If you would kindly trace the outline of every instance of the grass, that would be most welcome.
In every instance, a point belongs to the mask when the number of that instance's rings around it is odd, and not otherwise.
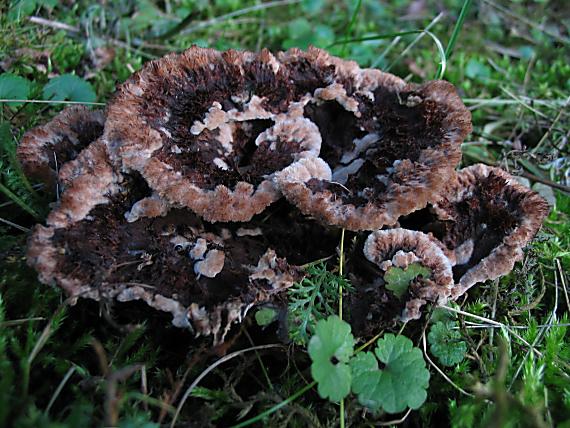
[[[0,7],[0,70],[29,80],[27,103],[0,103],[0,426],[31,427],[62,427],[115,425],[125,427],[186,426],[190,424],[292,426],[358,426],[406,423],[415,426],[570,426],[570,297],[570,161],[568,156],[570,81],[568,18],[561,1],[500,2],[495,1],[469,2],[446,0],[442,2],[294,0],[271,1],[125,0],[95,4],[86,1],[14,0]],[[44,100],[43,88],[54,77],[73,73],[91,86],[100,104],[109,101],[115,87],[146,61],[173,51],[180,51],[193,44],[221,49],[278,49],[313,44],[366,66],[375,65],[417,83],[442,75],[456,86],[473,114],[474,130],[463,146],[463,165],[479,162],[500,166],[524,178],[554,204],[539,237],[527,248],[524,259],[509,276],[477,287],[451,307],[434,310],[418,327],[410,324],[395,327],[416,342],[429,359],[432,374],[426,403],[418,410],[394,416],[365,414],[354,398],[345,398],[343,408],[318,398],[308,368],[310,363],[304,345],[272,347],[280,333],[274,323],[263,331],[249,316],[243,325],[249,336],[241,334],[223,360],[212,352],[207,341],[193,338],[190,333],[171,327],[167,316],[146,311],[141,305],[83,301],[69,307],[61,291],[41,285],[25,263],[26,232],[49,212],[50,200],[39,185],[27,182],[14,159],[14,149],[25,131],[52,118],[69,100]],[[441,366],[424,341],[433,322],[450,321],[468,347],[464,360],[451,367]],[[328,263],[326,287],[338,287],[338,267],[333,257]]]

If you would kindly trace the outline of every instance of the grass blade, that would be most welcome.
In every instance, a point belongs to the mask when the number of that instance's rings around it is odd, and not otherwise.
[[[460,31],[471,4],[471,0],[465,0],[464,2],[457,21],[445,51],[445,57],[446,59],[450,57],[452,53]],[[445,71],[445,68],[443,64],[440,64],[435,79],[442,79]]]

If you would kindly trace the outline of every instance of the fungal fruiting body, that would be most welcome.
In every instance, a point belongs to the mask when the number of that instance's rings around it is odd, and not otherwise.
[[[477,165],[455,172],[461,157],[460,144],[471,130],[470,115],[450,83],[437,81],[415,86],[380,70],[361,69],[355,62],[338,59],[319,49],[294,49],[276,54],[212,50],[193,47],[181,54],[172,54],[147,64],[119,88],[104,114],[83,109],[66,110],[49,123],[26,134],[18,153],[28,175],[59,183],[63,191],[45,226],[38,225],[29,241],[28,259],[42,282],[61,286],[71,295],[96,299],[141,300],[153,307],[171,313],[176,326],[192,328],[197,334],[213,336],[216,343],[222,342],[233,322],[240,321],[252,306],[286,297],[286,290],[304,275],[301,265],[334,255],[340,227],[353,232],[355,240],[346,273],[356,285],[355,313],[364,311],[367,322],[373,323],[383,304],[391,301],[393,318],[416,319],[427,302],[441,303],[458,297],[476,283],[507,273],[538,229],[548,209],[541,198],[517,184],[501,170]]]
[[[24,171],[29,177],[43,182],[48,192],[55,193],[59,170],[63,164],[76,158],[79,153],[86,147],[102,135],[105,118],[103,111],[92,111],[82,106],[73,106],[64,109],[51,121],[43,126],[39,126],[31,130],[24,135],[17,149],[17,155]]]

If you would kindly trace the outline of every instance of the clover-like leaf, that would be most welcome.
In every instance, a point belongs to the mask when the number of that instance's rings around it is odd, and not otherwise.
[[[80,102],[94,102],[96,99],[96,95],[92,87],[89,83],[77,76],[72,74],[64,74],[50,80],[45,86],[43,90],[43,98],[47,100],[56,100],[61,101],[66,100]]]
[[[431,270],[419,263],[411,263],[405,270],[395,266],[390,267],[386,272],[384,276],[384,279],[386,283],[386,288],[394,293],[400,299],[405,293],[410,283],[419,276],[426,278],[431,275]]]
[[[311,339],[308,346],[308,352],[312,362],[311,373],[318,386],[319,395],[332,401],[339,401],[348,395],[351,386],[352,376],[348,362],[354,351],[354,341],[350,325],[335,315],[331,315],[325,320],[319,321],[316,326],[315,334]]]
[[[31,89],[31,82],[23,77],[15,75],[11,73],[4,73],[0,75],[0,99],[7,100],[27,100]],[[14,105],[19,105],[22,103],[8,103]]]
[[[464,359],[467,349],[467,345],[465,341],[461,340],[461,335],[459,331],[453,329],[455,323],[451,322],[441,322],[441,321],[434,324],[431,328],[428,336],[428,340],[430,344],[430,351],[438,360],[443,366],[453,366],[459,363]]]
[[[397,413],[402,411],[407,407],[417,409],[423,404],[427,396],[426,390],[428,386],[430,375],[426,367],[421,350],[413,346],[411,340],[404,336],[396,336],[388,334],[378,341],[375,353],[379,360],[385,364],[379,384],[379,390],[383,392],[381,402],[384,410],[389,413]]]

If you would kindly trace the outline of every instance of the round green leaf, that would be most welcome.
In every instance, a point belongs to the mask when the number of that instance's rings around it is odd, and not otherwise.
[[[37,0],[15,0],[10,6],[7,16],[10,21],[19,21],[24,18],[34,13],[34,12],[38,6]]]
[[[358,399],[361,404],[373,410],[378,410],[381,406],[381,402],[378,398],[380,394],[377,389],[380,382],[381,372],[378,368],[378,362],[374,355],[370,352],[361,352],[352,358],[350,362],[350,366],[352,373],[352,391],[358,395]]]
[[[396,336],[388,334],[378,341],[375,353],[379,360],[385,364],[375,391],[379,395],[374,397],[380,402],[383,409],[389,413],[399,413],[407,407],[417,409],[423,404],[427,396],[426,390],[428,386],[430,375],[426,367],[422,352],[412,344],[411,340],[404,336]]]
[[[332,401],[339,401],[349,394],[352,379],[351,371],[347,363],[353,354],[354,340],[350,325],[334,315],[318,322],[315,329],[315,334],[311,339],[308,346],[308,352],[312,361],[311,368],[311,374],[318,384],[319,395]]]
[[[467,344],[461,339],[461,335],[459,331],[452,329],[455,323],[449,322],[436,322],[431,328],[428,336],[428,340],[430,344],[430,351],[438,360],[443,366],[453,366],[461,362],[464,358],[467,351]]]
[[[94,102],[96,99],[96,95],[91,85],[87,82],[76,75],[68,74],[64,74],[50,80],[45,86],[43,90],[43,98],[46,100],[53,100],[62,101],[66,100],[80,102]]]
[[[277,311],[272,308],[260,308],[255,314],[255,319],[258,325],[263,327],[268,325],[277,319]]]
[[[431,269],[425,267],[419,263],[411,263],[405,270],[395,266],[390,267],[386,272],[383,279],[386,281],[386,288],[394,293],[398,298],[402,298],[406,292],[411,282],[419,276],[422,276],[427,279],[431,274]]]
[[[31,89],[31,82],[24,78],[10,73],[4,73],[0,75],[0,99],[19,100],[27,100]],[[19,105],[22,103],[8,103],[12,105]]]

